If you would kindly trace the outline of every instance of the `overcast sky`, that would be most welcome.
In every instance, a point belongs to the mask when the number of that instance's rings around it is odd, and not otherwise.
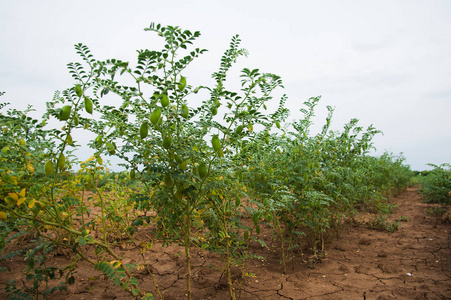
[[[222,53],[226,50],[232,36],[239,33],[244,48],[249,51],[249,57],[241,59],[237,67],[255,68],[281,76],[284,84],[292,119],[300,118],[298,110],[309,97],[322,95],[322,99],[318,107],[316,125],[321,128],[327,113],[326,104],[335,107],[333,129],[338,130],[353,117],[359,119],[362,126],[373,125],[384,132],[374,139],[378,155],[386,151],[398,154],[402,152],[413,170],[428,170],[427,163],[451,163],[451,0],[370,1],[297,1],[235,0],[109,1],[82,0],[72,1],[29,1],[2,1],[0,5],[0,91],[6,91],[0,102],[10,102],[14,108],[23,109],[30,103],[37,108],[37,117],[42,116],[44,103],[51,99],[55,91],[70,87],[74,84],[66,68],[67,63],[79,60],[72,45],[80,42],[86,44],[97,59],[115,58],[135,62],[137,49],[160,50],[159,39],[155,34],[142,30],[152,22],[177,26],[194,31],[199,30],[202,34],[194,46],[210,50],[190,66],[188,77],[192,84],[210,82],[210,74],[217,70]]]

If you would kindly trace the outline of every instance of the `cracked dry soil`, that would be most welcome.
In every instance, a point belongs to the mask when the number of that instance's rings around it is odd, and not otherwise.
[[[344,226],[338,239],[334,239],[326,245],[326,254],[319,259],[310,260],[297,257],[287,265],[287,273],[283,274],[276,243],[271,242],[270,227],[262,228],[261,234],[268,244],[268,250],[255,244],[249,250],[266,257],[266,261],[255,260],[247,263],[247,271],[256,277],[247,277],[238,293],[241,299],[388,299],[451,299],[451,224],[428,214],[428,210],[436,205],[422,203],[422,197],[415,188],[409,188],[404,193],[392,199],[399,207],[394,210],[389,220],[404,220],[395,232],[380,231],[358,223]],[[159,244],[155,244],[151,251],[146,252],[146,260],[151,267],[165,299],[185,299],[185,277],[184,257],[181,247],[175,246],[163,247]],[[131,299],[130,295],[114,285],[90,265],[79,262],[74,285],[69,286],[68,290],[51,295],[48,299],[65,299],[70,300],[93,299]],[[193,299],[229,299],[226,281],[214,267],[221,265],[218,257],[212,254],[193,249]],[[0,273],[0,299],[6,299],[4,292],[5,281],[15,278],[19,283],[25,277],[23,260],[16,259],[6,262],[12,273]],[[124,263],[139,263],[139,258],[136,250],[125,247],[116,248],[124,258]],[[155,292],[149,275],[142,269],[136,276],[141,282],[140,286],[145,290]],[[63,266],[68,263],[68,258],[67,254],[51,257],[50,265]]]

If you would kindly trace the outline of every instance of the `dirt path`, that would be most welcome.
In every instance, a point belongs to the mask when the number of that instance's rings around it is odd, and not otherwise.
[[[282,274],[282,269],[276,249],[252,248],[261,254],[265,252],[266,261],[254,260],[248,264],[248,272],[255,273],[255,277],[249,277],[243,285],[239,298],[244,300],[265,299],[451,299],[451,224],[440,222],[439,218],[427,214],[433,205],[421,203],[422,198],[415,188],[411,188],[392,200],[399,205],[389,220],[404,219],[394,233],[374,229],[364,225],[355,225],[343,230],[340,239],[336,239],[326,246],[326,256],[309,263],[301,263],[300,259],[290,264],[286,274]],[[184,257],[181,247],[176,246],[162,247],[156,244],[146,255],[146,259],[153,272],[166,300],[177,299],[185,299]],[[87,264],[79,263],[75,277],[75,284],[70,286],[68,290],[51,295],[49,299],[79,300],[84,299],[130,299],[130,296]],[[215,255],[199,251],[193,251],[193,299],[228,299],[226,282],[212,266],[221,264]],[[0,273],[0,299],[6,299],[4,292],[4,282],[12,278],[19,282],[25,277],[23,259],[13,259],[6,264],[12,269],[12,273]],[[139,262],[138,254],[131,249],[118,247],[117,251],[124,257],[123,263]],[[144,269],[136,276],[144,290],[153,290],[153,284]],[[69,259],[64,255],[52,257],[50,264],[56,266],[67,265]],[[262,235],[270,236],[269,228],[262,229]]]
[[[398,205],[390,219],[397,220],[401,218],[405,220],[394,233],[372,229],[365,226],[358,226],[343,232],[339,240],[335,240],[328,247],[326,258],[312,269],[304,267],[294,270],[282,278],[275,273],[270,276],[272,268],[266,268],[267,275],[245,289],[248,295],[244,299],[405,299],[451,299],[451,225],[442,223],[437,217],[428,215],[428,211],[433,205],[421,203],[422,197],[415,188],[410,188],[405,192],[392,200]]]

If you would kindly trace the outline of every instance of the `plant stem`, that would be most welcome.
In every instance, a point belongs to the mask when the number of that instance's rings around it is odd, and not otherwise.
[[[231,272],[230,263],[230,238],[226,231],[226,258],[225,262],[226,266],[226,273],[228,284],[229,293],[232,300],[235,300],[236,298],[234,290]]]
[[[281,228],[279,223],[276,224],[276,225],[279,235],[281,243],[281,248],[282,260],[283,270],[283,274],[286,274],[286,261],[285,256],[284,243],[284,239],[283,232]]]
[[[186,261],[187,273],[186,277],[187,283],[187,299],[191,300],[191,254],[190,250],[191,232],[191,217],[189,214],[187,217],[187,221],[185,233],[185,243],[184,241],[185,247]]]
[[[103,228],[103,239],[105,243],[107,243],[106,232],[106,228],[104,212],[104,203],[103,198],[101,194],[97,188],[95,186],[95,190],[99,197],[101,205],[101,216]]]
[[[156,290],[158,294],[160,299],[162,300],[164,299],[162,294],[156,281],[154,275],[152,271],[147,265],[144,253],[144,251],[140,251],[140,253],[142,257],[143,262],[146,267],[147,270],[150,275]],[[138,248],[138,246],[134,241],[135,246],[137,246]]]

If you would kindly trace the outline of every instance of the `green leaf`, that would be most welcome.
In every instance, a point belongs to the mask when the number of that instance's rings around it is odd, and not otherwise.
[[[74,240],[82,246],[87,244],[86,240],[84,239],[86,238],[79,236],[81,237],[76,238],[76,240]]]

